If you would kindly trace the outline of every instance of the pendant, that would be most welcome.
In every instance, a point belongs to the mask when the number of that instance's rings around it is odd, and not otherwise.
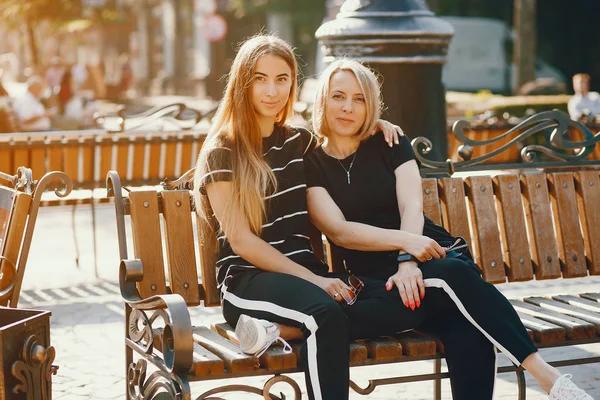
[[[349,185],[350,183],[350,173],[349,171],[345,171],[347,172],[347,179]]]

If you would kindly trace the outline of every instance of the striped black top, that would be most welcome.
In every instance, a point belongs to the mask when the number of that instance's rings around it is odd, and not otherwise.
[[[307,129],[276,126],[271,136],[263,139],[264,156],[276,177],[278,186],[276,192],[266,196],[267,204],[267,215],[263,225],[261,238],[292,260],[319,274],[327,273],[327,266],[317,259],[312,250],[308,234],[308,218],[306,198],[306,183],[303,156],[315,147],[316,139]],[[199,190],[204,191],[206,185],[213,182],[231,180],[231,147],[215,147],[207,157],[207,173],[202,179]],[[226,277],[256,267],[233,252],[225,236],[218,237],[220,254],[217,264],[217,279],[220,286]]]

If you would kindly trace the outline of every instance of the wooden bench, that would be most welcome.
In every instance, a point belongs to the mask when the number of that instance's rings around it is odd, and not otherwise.
[[[224,323],[207,326],[192,326],[188,307],[219,306],[219,293],[216,286],[214,244],[212,239],[200,244],[195,233],[196,217],[186,183],[192,172],[170,185],[178,190],[124,190],[117,172],[110,172],[107,177],[108,194],[115,200],[121,262],[119,276],[122,297],[125,303],[127,392],[129,397],[152,398],[161,391],[191,399],[189,382],[246,377],[260,375],[271,376],[262,388],[228,384],[206,392],[197,398],[204,398],[222,392],[239,390],[279,399],[268,392],[275,382],[285,382],[291,385],[296,398],[300,398],[300,388],[286,374],[299,371],[297,353],[283,354],[281,347],[272,347],[259,358],[241,353],[232,328]],[[581,167],[587,163],[580,159],[554,164],[569,167],[567,171],[536,172],[537,163],[530,170],[493,176],[427,177],[423,180],[424,207],[427,216],[467,239],[485,280],[494,283],[549,279],[563,279],[600,274],[600,221],[600,170]],[[576,296],[533,297],[512,301],[537,346],[543,348],[600,342],[600,293],[587,293]],[[440,370],[444,347],[434,339],[412,331],[379,339],[352,343],[350,350],[351,367],[427,360],[435,360],[433,373],[370,380],[365,388],[351,381],[352,389],[366,396],[378,386],[396,383],[435,380],[434,398],[441,399],[441,379],[449,376]],[[418,151],[424,175],[474,166],[473,159],[458,165],[428,160]],[[319,232],[313,236],[314,251],[329,260],[334,269],[339,268],[339,260],[321,240]],[[499,368],[499,372],[516,371],[518,378],[520,400],[525,398],[525,379],[523,369],[508,366]],[[553,365],[562,366],[600,362],[600,356],[558,360]],[[125,216],[129,216],[134,255],[128,253]],[[560,129],[563,116],[550,113],[541,121],[554,121]],[[413,140],[415,149],[428,142],[424,137]]]
[[[0,172],[0,306],[17,307],[32,237],[40,204],[42,194],[51,184],[58,180],[66,187],[56,191],[57,196],[65,196],[69,194],[72,188],[72,184],[69,178],[64,173],[55,171],[46,173],[39,181],[33,180],[31,170],[24,167],[19,167],[15,176]]]

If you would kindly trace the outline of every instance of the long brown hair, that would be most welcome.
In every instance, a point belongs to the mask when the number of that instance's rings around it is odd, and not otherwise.
[[[283,125],[292,112],[297,88],[297,63],[292,49],[288,43],[281,39],[270,35],[260,34],[249,39],[241,46],[234,60],[229,74],[225,93],[198,158],[194,179],[194,198],[198,214],[205,223],[199,229],[203,238],[213,234],[212,225],[208,224],[212,213],[207,197],[203,196],[199,190],[203,178],[215,165],[208,165],[211,152],[217,148],[224,147],[231,149],[231,158],[233,193],[220,221],[222,232],[233,232],[236,228],[231,216],[236,210],[246,217],[252,232],[260,236],[266,212],[265,198],[267,190],[276,191],[276,179],[271,169],[263,157],[262,138],[250,93],[250,89],[257,62],[262,56],[269,55],[279,57],[287,63],[292,72],[290,93],[287,103],[276,117],[276,125]],[[210,158],[214,162],[214,153]]]

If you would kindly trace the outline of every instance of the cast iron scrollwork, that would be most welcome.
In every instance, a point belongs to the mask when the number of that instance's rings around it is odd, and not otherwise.
[[[173,376],[161,370],[158,370],[147,376],[147,362],[144,360],[140,360],[129,365],[127,378],[128,382],[128,398],[138,400],[148,399],[175,400],[182,399],[181,383],[176,381]]]
[[[270,393],[272,387],[276,384],[281,382],[289,384],[294,391],[294,400],[301,400],[301,391],[297,383],[293,379],[283,375],[276,375],[267,380],[262,389],[253,387],[248,385],[228,385],[212,389],[204,393],[195,400],[225,400],[220,397],[212,397],[214,394],[232,392],[245,392],[263,396],[263,399],[268,400],[285,400],[286,396],[280,392],[278,396]]]
[[[426,158],[433,148],[432,142],[423,136],[413,139],[412,144],[416,157],[424,167],[434,170],[446,171],[450,176],[456,170],[466,170],[470,167],[484,162],[514,146],[521,144],[528,138],[543,131],[551,131],[549,142],[547,146],[536,144],[525,145],[521,150],[522,161],[529,163],[538,163],[538,155],[543,154],[548,159],[555,162],[567,161],[571,163],[585,160],[594,150],[595,145],[600,141],[600,133],[595,135],[585,126],[579,122],[571,120],[569,116],[563,112],[554,110],[538,113],[528,118],[513,128],[502,134],[490,139],[480,140],[469,138],[464,132],[470,129],[469,121],[459,120],[453,125],[453,134],[461,144],[458,149],[458,156],[462,161],[454,162],[450,160],[442,161],[437,161]],[[476,158],[472,158],[474,147],[483,146],[497,143],[503,141],[507,142],[499,145],[492,151]],[[580,140],[572,139],[572,132],[578,132],[584,138]]]
[[[53,346],[45,347],[39,344],[35,335],[31,335],[27,339],[24,344],[20,360],[14,362],[11,368],[11,373],[20,383],[13,388],[13,394],[25,393],[27,400],[45,400],[51,398],[51,376],[57,374],[58,366],[51,365],[55,357],[55,350]]]
[[[170,323],[167,313],[163,310],[153,311],[149,319],[145,311],[133,309],[129,317],[128,328],[129,338],[141,346],[147,354],[151,354],[154,348],[154,337],[152,325],[156,319],[161,318],[166,324]]]

